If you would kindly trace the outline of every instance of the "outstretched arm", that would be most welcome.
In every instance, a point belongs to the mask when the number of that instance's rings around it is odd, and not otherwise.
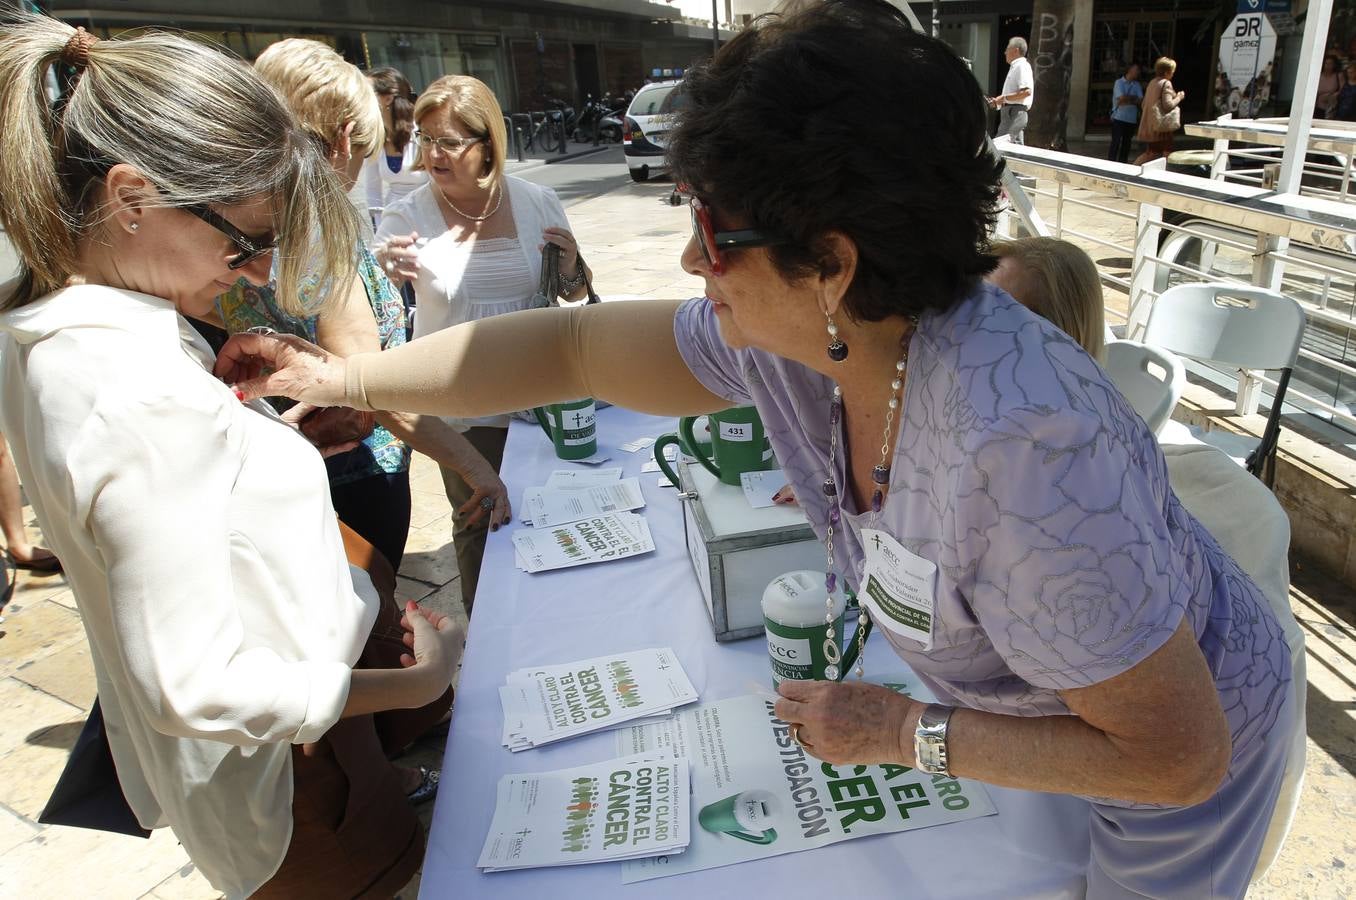
[[[380,354],[360,354],[344,360],[293,337],[238,334],[221,351],[215,373],[234,383],[246,398],[281,395],[321,405],[344,404],[366,409],[391,410],[470,418],[590,396],[640,411],[660,415],[700,414],[730,407],[730,402],[708,391],[695,377],[679,352],[673,330],[678,301],[631,301],[567,309],[528,310],[461,324]],[[257,374],[264,368],[276,370],[264,377]]]

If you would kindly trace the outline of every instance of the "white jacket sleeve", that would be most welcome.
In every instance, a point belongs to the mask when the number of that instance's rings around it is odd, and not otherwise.
[[[233,564],[256,553],[232,526],[229,500],[241,466],[240,434],[229,427],[230,413],[220,398],[162,394],[97,405],[70,454],[77,513],[84,515],[107,576],[112,628],[132,685],[132,698],[153,728],[171,736],[205,738],[240,745],[315,741],[338,719],[347,699],[352,670],[342,662],[288,658],[273,647],[247,644],[240,611],[260,599],[237,595],[233,585]],[[324,621],[300,625],[324,629]]]

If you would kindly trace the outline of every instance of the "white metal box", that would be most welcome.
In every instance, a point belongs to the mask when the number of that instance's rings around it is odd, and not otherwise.
[[[741,488],[724,484],[697,463],[680,463],[677,468],[684,511],[685,542],[708,610],[716,640],[725,642],[763,634],[761,599],[765,588],[776,576],[798,569],[823,570],[825,553],[799,506],[750,507]]]

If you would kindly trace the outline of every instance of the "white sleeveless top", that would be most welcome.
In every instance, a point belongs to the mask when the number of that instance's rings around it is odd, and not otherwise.
[[[377,233],[377,241],[414,232],[429,240],[418,255],[418,274],[414,282],[417,309],[414,331],[415,339],[451,326],[529,308],[540,278],[541,256],[538,248],[543,230],[549,226],[570,228],[563,209],[553,190],[507,175],[504,180],[517,231],[515,238],[491,238],[474,241],[457,241],[449,234],[430,182],[386,210]],[[508,427],[508,415],[473,419],[445,419],[457,430],[486,425]]]

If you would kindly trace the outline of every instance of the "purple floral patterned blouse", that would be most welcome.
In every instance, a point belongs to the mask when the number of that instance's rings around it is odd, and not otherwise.
[[[865,563],[859,530],[877,526],[939,567],[932,648],[878,628],[866,652],[882,653],[886,641],[944,701],[998,713],[1027,716],[1069,714],[1057,691],[1096,684],[1126,671],[1162,647],[1186,615],[1213,674],[1233,733],[1235,758],[1275,722],[1288,690],[1291,663],[1283,634],[1262,593],[1175,498],[1157,441],[1098,366],[1075,342],[993,286],[981,285],[949,311],[923,315],[911,343],[890,491],[878,521],[857,512],[850,492],[841,492],[843,522],[835,537],[835,558],[854,589]],[[693,373],[709,390],[736,403],[756,405],[782,466],[822,541],[829,511],[820,486],[827,476],[832,380],[801,365],[758,350],[735,350],[723,343],[709,300],[695,299],[681,307],[674,324],[678,346]],[[835,481],[847,484],[840,453]]]

